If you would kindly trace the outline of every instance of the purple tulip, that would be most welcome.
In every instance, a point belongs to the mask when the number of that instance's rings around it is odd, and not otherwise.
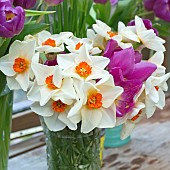
[[[28,9],[33,8],[36,3],[36,0],[14,0],[13,4],[14,2],[14,6],[20,6],[25,9]]]
[[[151,29],[152,29],[157,36],[158,36],[158,30],[154,28],[153,29],[152,22],[148,19],[142,19],[145,26],[148,30]],[[128,25],[129,26],[134,26],[135,24],[135,20],[133,20],[129,22]]]
[[[44,0],[47,5],[50,6],[54,6],[59,4],[63,2],[65,0]]]
[[[25,13],[22,7],[18,7],[14,8],[10,5],[7,4],[10,4],[6,2],[4,5],[4,0],[0,0],[0,32],[0,37],[12,38],[14,36],[19,34],[22,30],[24,26],[25,17]]]
[[[164,20],[170,22],[170,0],[145,0],[144,3],[145,8],[148,10],[153,10],[156,16],[159,17],[159,18]]]
[[[164,20],[170,22],[170,0],[156,0],[153,8],[154,11],[156,16],[159,17],[159,18]]]
[[[120,97],[117,102],[117,115],[118,117],[122,117],[133,109],[135,103],[134,100],[135,95],[138,93],[141,88],[143,83],[147,78],[151,76],[151,74],[155,71],[157,67],[156,65],[149,62],[141,62],[141,55],[133,50],[133,48],[128,48],[112,53],[107,53],[112,55],[110,57],[109,55],[110,61],[108,68],[110,73],[114,78],[115,85],[120,86],[124,88],[124,91]],[[108,47],[107,46],[107,51],[109,51]]]
[[[144,5],[147,10],[152,11],[155,3],[157,1],[155,0],[144,0]]]
[[[12,1],[10,0],[0,0],[0,9],[3,7],[7,7],[8,6],[12,7]]]

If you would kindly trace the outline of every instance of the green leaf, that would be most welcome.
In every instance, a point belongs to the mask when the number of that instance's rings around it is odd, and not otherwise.
[[[3,43],[0,48],[0,57],[4,56],[7,52],[7,50],[11,41],[10,37],[9,39],[8,37]]]
[[[37,23],[35,21],[25,24],[24,28],[20,34],[14,37],[13,36],[12,42],[14,42],[16,40],[21,40],[21,41],[23,40],[25,36],[29,34],[34,35],[42,31],[43,30],[47,29],[49,26],[48,24],[42,23]]]
[[[57,11],[41,11],[29,10],[25,10],[26,14],[26,17],[35,16],[43,15],[55,13]]]
[[[161,20],[153,24],[153,27],[157,29],[159,33],[160,36],[169,36],[170,34],[170,23],[169,23]]]

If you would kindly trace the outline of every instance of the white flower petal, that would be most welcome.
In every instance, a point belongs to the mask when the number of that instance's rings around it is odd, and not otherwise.
[[[15,79],[17,80],[21,87],[24,91],[28,91],[27,90],[29,86],[29,73],[27,70],[26,72],[18,74],[17,74]]]
[[[58,119],[58,114],[56,113],[54,114],[52,115],[54,116],[48,117],[43,117],[46,124],[50,131],[58,131],[62,130],[67,126],[65,124]]]
[[[1,58],[0,59],[0,69],[5,75],[10,76],[14,76],[16,73],[13,68],[14,62],[14,57],[9,55],[9,54]]]
[[[76,124],[80,122],[82,118],[81,117],[81,112],[80,111],[82,107],[82,102],[77,101],[74,105],[70,110],[67,117],[71,120],[69,121],[71,121]]]
[[[88,133],[98,126],[102,118],[102,113],[100,109],[88,109],[85,107],[83,107],[81,111],[82,121],[81,128],[81,132],[84,133]]]
[[[102,69],[103,69],[109,64],[110,60],[110,59],[105,57],[99,56],[91,56],[91,58],[93,63],[92,67],[93,65]]]
[[[72,130],[76,130],[77,128],[77,124],[72,123],[67,117],[67,115],[68,111],[67,111],[60,113],[58,117],[58,119],[68,126],[68,128]]]
[[[51,90],[45,87],[41,87],[40,90],[41,99],[40,100],[40,105],[42,106],[46,104],[49,100],[58,90]]]
[[[126,139],[129,135],[130,137],[130,135],[135,127],[135,124],[130,122],[131,121],[127,121],[123,126],[122,128],[121,137],[122,140]]]
[[[157,51],[148,61],[153,63],[157,65],[162,65],[162,64],[164,60],[164,55],[163,51]]]
[[[116,109],[114,113],[113,111],[109,109],[105,109],[101,108],[100,110],[102,114],[102,118],[101,121],[97,127],[100,128],[113,128],[116,124]]]
[[[59,54],[57,57],[57,61],[59,66],[63,69],[65,69],[72,66],[74,64],[75,58],[77,55],[78,54],[74,54],[72,53],[70,54]]]
[[[158,91],[159,97],[159,101],[156,105],[159,109],[163,109],[163,108],[165,105],[165,94],[160,88]]]
[[[28,100],[35,101],[40,101],[40,96],[41,98],[40,94],[40,90],[39,92],[40,86],[38,86],[36,81],[34,81],[33,85],[27,94]]]
[[[52,102],[48,102],[46,105],[42,106],[40,106],[39,102],[36,102],[32,104],[31,109],[31,110],[41,116],[49,117],[53,115],[54,113],[54,111],[52,109]]]
[[[146,112],[147,118],[150,118],[154,113],[156,109],[155,103],[151,100],[147,97],[149,96],[146,96],[145,100]]]
[[[44,85],[45,83],[46,78],[49,76],[53,75],[56,68],[55,66],[48,66],[37,63],[35,63],[33,62],[31,66],[36,78],[38,85]]]
[[[6,77],[7,81],[7,84],[10,90],[17,90],[21,89],[21,87],[19,83],[17,82],[19,81],[16,81],[15,77]]]

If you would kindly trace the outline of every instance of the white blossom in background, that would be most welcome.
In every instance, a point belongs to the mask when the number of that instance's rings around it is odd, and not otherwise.
[[[59,34],[53,34],[53,36],[50,32],[46,31],[43,31],[37,34],[38,43],[37,43],[38,45],[36,49],[37,50],[42,53],[46,53],[44,54],[55,52],[53,53],[63,52],[64,50],[64,39],[67,39],[73,35],[71,32],[63,32]]]

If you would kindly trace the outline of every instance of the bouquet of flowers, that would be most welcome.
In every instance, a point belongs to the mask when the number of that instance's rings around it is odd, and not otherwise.
[[[6,76],[7,84],[10,90],[22,89],[27,92],[28,99],[33,101],[31,108],[34,112],[41,116],[41,120],[47,136],[48,151],[49,169],[65,168],[80,169],[99,169],[99,164],[97,164],[99,154],[95,151],[98,141],[96,138],[98,132],[97,128],[111,128],[118,125],[123,124],[123,128],[121,136],[123,139],[129,136],[137,123],[145,116],[149,118],[154,114],[156,107],[163,109],[165,102],[165,95],[164,91],[167,91],[168,87],[166,82],[170,76],[170,73],[165,73],[166,68],[162,65],[164,60],[164,53],[165,49],[164,45],[165,41],[158,36],[158,31],[152,27],[151,21],[147,19],[143,19],[136,15],[134,20],[132,20],[126,25],[122,22],[118,22],[118,27],[115,32],[107,24],[100,20],[96,20],[91,29],[86,29],[84,24],[81,29],[87,31],[87,36],[79,30],[78,25],[74,25],[71,31],[61,31],[63,26],[63,22],[59,23],[57,27],[55,21],[52,28],[54,33],[49,30],[41,32],[35,35],[26,35],[23,41],[16,40],[11,43],[8,53],[0,59],[0,69]],[[153,55],[147,60],[143,59],[142,51],[145,47],[153,51]],[[68,140],[59,139],[63,135],[67,136],[70,133],[72,141]],[[49,1],[45,0],[47,7],[55,5],[55,1]],[[10,13],[5,16],[10,19],[15,16],[14,13]],[[61,19],[60,12],[60,6],[58,6],[58,23]],[[64,18],[64,25],[68,26],[68,18]],[[77,14],[72,20],[76,24]],[[56,147],[50,148],[53,143]],[[73,9],[77,7],[73,3]],[[66,4],[62,4],[64,10]],[[51,18],[45,18],[48,22]],[[84,37],[75,37],[81,35]],[[41,21],[42,17],[37,20]],[[80,136],[84,137],[83,141]]]

